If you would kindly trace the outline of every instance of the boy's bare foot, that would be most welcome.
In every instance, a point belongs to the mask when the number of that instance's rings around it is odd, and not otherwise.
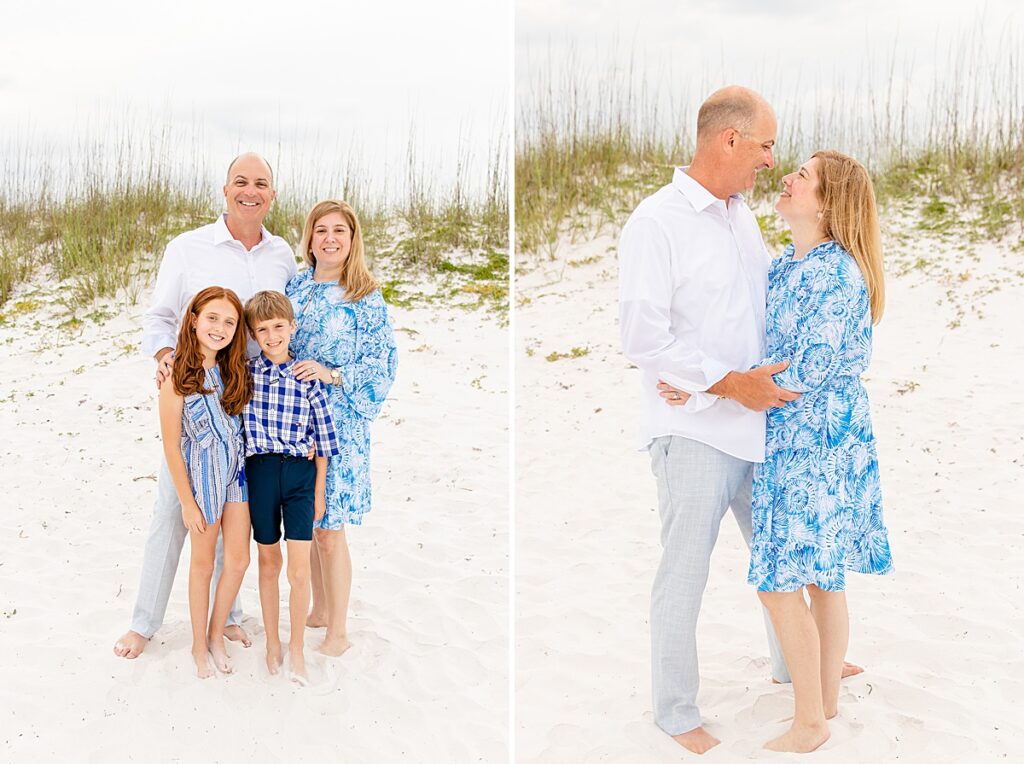
[[[231,641],[240,642],[245,649],[251,647],[252,642],[245,630],[239,625],[228,625],[224,631],[224,636]]]
[[[352,646],[346,635],[341,636],[328,636],[318,649],[319,653],[332,657],[339,657]]]
[[[278,674],[283,662],[281,643],[272,644],[268,644],[267,648],[266,661],[270,674],[274,675]]]
[[[193,650],[192,654],[197,670],[197,676],[201,679],[205,679],[214,676],[214,672],[209,663],[210,654],[206,649]]]
[[[307,618],[306,625],[307,628],[321,628],[327,626],[327,616],[325,611],[323,612],[314,610],[309,613]]]
[[[817,724],[813,725],[793,725],[787,732],[765,744],[764,748],[775,751],[785,752],[808,753],[814,751],[829,739],[830,732],[827,724]]]
[[[289,664],[288,679],[302,686],[308,686],[303,649],[300,647],[296,649],[290,647],[289,652]]]
[[[673,736],[674,740],[688,750],[697,754],[703,754],[721,742],[721,741],[710,734],[703,727],[699,727],[684,733]]]
[[[148,643],[149,639],[141,635],[134,631],[129,630],[116,641],[113,650],[114,654],[120,657],[131,659],[137,658],[145,649]]]
[[[844,661],[841,673],[841,679],[843,679],[860,674],[864,672],[864,668],[858,665],[847,662]],[[778,680],[773,677],[772,679],[772,683],[777,684],[782,684]]]
[[[218,671],[225,674],[229,674],[233,673],[233,665],[227,652],[222,638],[209,638],[209,652],[213,659],[214,664]]]

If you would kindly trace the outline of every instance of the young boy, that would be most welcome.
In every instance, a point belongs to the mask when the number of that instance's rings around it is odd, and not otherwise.
[[[280,541],[282,521],[288,549],[287,577],[290,585],[289,608],[291,627],[289,649],[289,678],[304,687],[308,682],[304,661],[304,631],[310,599],[310,549],[313,525],[325,512],[326,457],[340,453],[325,386],[319,380],[301,381],[291,371],[295,361],[287,349],[296,325],[291,301],[281,292],[260,291],[245,304],[245,319],[250,332],[263,352],[249,362],[253,378],[253,397],[242,413],[246,437],[246,479],[248,483],[253,534],[258,546],[260,600],[267,637],[267,667],[275,675],[283,663],[279,630],[279,579],[282,563]],[[314,461],[307,458],[314,446],[316,454]]]

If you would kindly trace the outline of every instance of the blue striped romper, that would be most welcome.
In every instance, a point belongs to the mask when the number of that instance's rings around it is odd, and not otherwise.
[[[247,502],[247,491],[244,474],[244,445],[239,416],[227,415],[222,405],[223,383],[218,366],[207,369],[203,387],[215,391],[209,394],[194,393],[185,397],[183,407],[181,449],[193,494],[208,524],[214,523],[221,518],[225,502]]]

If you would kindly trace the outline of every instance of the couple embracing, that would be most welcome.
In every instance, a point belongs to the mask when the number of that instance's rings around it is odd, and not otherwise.
[[[250,647],[237,596],[249,559],[250,541],[255,537],[259,554],[259,584],[269,672],[277,673],[284,659],[278,629],[282,529],[287,551],[290,620],[289,675],[305,685],[304,631],[307,626],[327,628],[319,652],[336,657],[349,647],[346,623],[352,573],[344,526],[359,524],[370,507],[369,424],[378,414],[395,375],[395,346],[384,300],[366,265],[358,216],[344,201],[321,201],[307,214],[299,250],[307,268],[298,272],[292,247],[262,225],[276,196],[272,169],[263,157],[248,152],[231,161],[223,191],[227,211],[213,223],[182,234],[166,245],[151,305],[144,318],[142,350],[155,359],[164,451],[131,626],[113,647],[117,656],[136,659],[162,624],[184,540],[190,538],[189,600],[193,635],[192,652],[200,678],[234,671],[225,639]]]
[[[774,167],[776,120],[769,103],[748,88],[730,87],[714,92],[699,109],[696,150],[689,166],[676,169],[672,182],[642,202],[627,221],[620,239],[620,325],[624,353],[643,373],[641,444],[649,451],[658,489],[663,551],[651,594],[652,680],[656,723],[688,750],[701,754],[720,742],[703,727],[696,701],[699,679],[695,633],[699,609],[722,516],[731,508],[751,554],[748,579],[764,605],[774,680],[793,683],[795,713],[789,730],[765,746],[778,751],[812,752],[829,738],[828,719],[836,716],[840,679],[861,670],[844,662],[849,633],[845,572],[885,574],[893,569],[883,520],[876,453],[866,393],[859,378],[870,362],[872,325],[881,318],[884,301],[881,243],[873,186],[863,166],[838,152],[820,151],[784,177],[776,209],[790,227],[793,242],[777,260],[769,257],[754,216],[740,193],[753,187],[758,170]]]

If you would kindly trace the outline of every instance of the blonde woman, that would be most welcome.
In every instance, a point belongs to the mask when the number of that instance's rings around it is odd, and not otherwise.
[[[395,377],[396,353],[392,330],[381,291],[366,264],[360,225],[356,214],[346,202],[329,200],[316,204],[306,218],[300,248],[308,267],[290,280],[286,292],[295,306],[297,329],[291,340],[292,355],[302,360],[293,366],[297,379],[318,379],[327,384],[334,418],[342,453],[328,461],[326,484],[326,514],[315,525],[311,555],[313,603],[307,626],[328,628],[320,653],[339,657],[350,645],[346,631],[352,568],[344,526],[360,524],[371,503],[369,424],[378,414]]]

